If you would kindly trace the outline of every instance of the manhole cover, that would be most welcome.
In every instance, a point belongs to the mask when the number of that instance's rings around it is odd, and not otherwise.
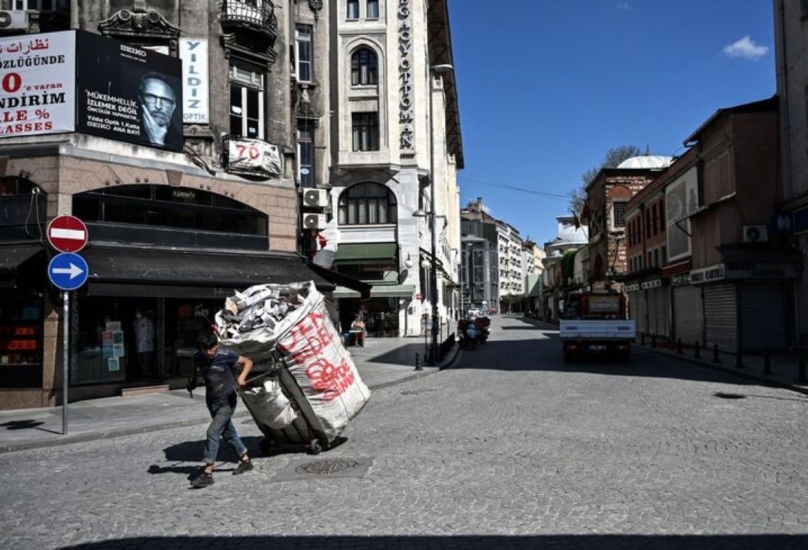
[[[732,393],[717,392],[713,395],[715,396],[724,399],[742,399],[746,397],[745,395]]]
[[[328,459],[309,462],[296,467],[295,472],[300,475],[329,476],[343,472],[350,469],[357,468],[360,463],[354,460],[342,459]]]
[[[313,460],[297,460],[289,463],[273,476],[272,481],[288,481],[320,479],[353,478],[362,478],[368,471],[374,460],[371,456],[366,458],[332,458]]]

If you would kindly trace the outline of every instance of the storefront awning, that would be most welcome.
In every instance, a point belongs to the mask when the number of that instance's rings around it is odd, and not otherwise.
[[[342,287],[355,292],[363,299],[369,298],[371,294],[371,285],[360,280],[354,278],[314,264],[309,264],[306,266],[324,279],[333,283],[339,288]]]
[[[415,285],[402,285],[372,286],[370,293],[370,298],[407,298],[412,299],[415,292]],[[360,298],[359,293],[346,287],[338,286],[333,293],[334,298]]]
[[[233,290],[241,290],[256,284],[313,281],[318,289],[325,292],[332,291],[336,285],[324,279],[306,266],[301,257],[291,254],[221,253],[135,248],[92,247],[79,252],[87,262],[89,270],[88,295],[109,296],[130,296],[206,298],[223,298],[232,295]]]
[[[346,243],[338,246],[334,261],[336,263],[369,264],[396,263],[397,249],[397,243]]]
[[[39,244],[26,244],[22,245],[13,245],[0,247],[0,271],[14,271],[21,265],[32,258],[43,250],[43,246]]]

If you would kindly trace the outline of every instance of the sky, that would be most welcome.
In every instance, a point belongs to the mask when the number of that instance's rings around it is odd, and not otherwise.
[[[718,109],[769,98],[776,93],[773,6],[772,0],[498,0],[448,0],[465,164],[458,176],[461,207],[480,196],[491,215],[516,227],[523,238],[529,238],[541,245],[555,237],[557,230],[556,216],[570,213],[568,192],[582,184],[581,174],[600,166],[609,148],[631,144],[654,155],[681,156],[685,139]]]

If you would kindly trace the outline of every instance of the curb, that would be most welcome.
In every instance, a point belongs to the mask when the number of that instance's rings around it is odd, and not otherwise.
[[[768,386],[786,389],[808,396],[808,388],[804,388],[787,382],[783,382],[767,378],[761,375],[757,375],[737,369],[724,366],[703,360],[689,357],[683,355],[675,354],[645,346],[638,346],[637,347],[655,354],[677,359],[707,368],[711,370],[723,372],[737,377],[762,383]]]
[[[169,422],[155,425],[119,429],[99,432],[62,436],[58,439],[4,444],[0,444],[0,454],[11,452],[50,447],[92,441],[109,438],[141,434],[177,428],[207,424],[210,419],[186,420]],[[372,391],[385,388],[409,382],[430,375],[437,373],[445,368],[449,368],[456,360],[459,348],[446,365],[434,367],[401,379],[367,386]],[[239,410],[232,416],[233,420],[244,418],[252,418],[248,410]]]

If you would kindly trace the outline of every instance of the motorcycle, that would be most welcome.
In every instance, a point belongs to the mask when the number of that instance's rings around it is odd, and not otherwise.
[[[473,349],[478,343],[484,345],[487,341],[489,334],[488,326],[491,322],[485,318],[478,317],[472,321],[467,319],[461,319],[458,323],[458,334],[460,338],[460,347],[464,349]]]

